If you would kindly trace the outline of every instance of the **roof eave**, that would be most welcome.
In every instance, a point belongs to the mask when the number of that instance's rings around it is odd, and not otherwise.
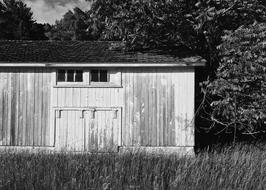
[[[18,62],[18,63],[13,62],[7,63],[0,63],[0,67],[34,67],[49,68],[76,67],[194,67],[205,66],[206,61],[200,61],[202,62],[189,63],[191,62],[165,63],[73,63],[41,63],[37,62],[35,63],[31,62],[27,63],[22,63]]]

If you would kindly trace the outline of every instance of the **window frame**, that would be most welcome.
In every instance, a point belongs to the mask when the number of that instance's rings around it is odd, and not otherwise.
[[[109,84],[111,83],[110,78],[110,70],[106,69],[92,69],[88,72],[90,72],[89,77],[89,83],[92,84],[96,85],[97,84],[101,85],[102,84]],[[99,71],[105,71],[107,72],[107,76],[105,77],[107,77],[107,81],[100,81],[101,75],[100,77],[101,72]],[[98,81],[92,81],[92,71],[98,71]]]
[[[80,69],[74,69],[70,68],[72,69],[57,69],[56,74],[56,84],[79,84],[84,83],[84,70]],[[58,80],[59,78],[59,71],[64,71],[65,79],[64,81],[60,81]],[[78,71],[81,71],[82,77],[82,81],[76,81],[76,76]],[[69,75],[68,76],[69,72],[67,71],[73,71],[73,81],[68,81]]]
[[[57,88],[123,88],[122,83],[122,73],[120,69],[108,68],[59,68],[55,69],[55,83],[54,87]],[[81,70],[83,74],[83,81],[81,82],[71,82],[66,81],[62,82],[58,81],[58,72],[61,70]],[[91,81],[91,71],[93,70],[106,70],[107,72],[107,78],[108,82],[97,82]],[[115,81],[111,81],[112,77],[114,77]]]

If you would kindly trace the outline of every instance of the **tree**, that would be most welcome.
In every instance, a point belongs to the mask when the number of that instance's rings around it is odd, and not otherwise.
[[[216,128],[223,132],[238,134],[244,134],[253,135],[266,132],[265,124],[266,118],[266,73],[266,55],[265,50],[266,46],[265,42],[266,30],[266,23],[256,23],[246,26],[242,26],[233,32],[227,32],[225,36],[223,36],[223,42],[220,49],[221,62],[217,71],[217,78],[211,82],[206,82],[208,92],[215,97],[211,104],[212,108],[211,117],[212,121],[218,124]]]
[[[0,21],[1,19],[0,26],[0,39],[10,39],[8,40],[17,39],[29,39],[30,37],[30,30],[34,22],[32,15],[31,9],[26,6],[26,4],[19,0],[3,0],[3,2],[0,1]]]
[[[263,0],[239,0],[235,1],[227,0],[209,0],[205,1],[201,0],[182,1],[164,0],[132,0],[128,1],[114,0],[95,0],[92,5],[91,14],[93,18],[97,18],[97,22],[101,24],[101,34],[100,39],[107,40],[123,40],[126,50],[161,49],[170,51],[178,47],[182,46],[196,52],[205,58],[208,62],[209,74],[215,77],[214,73],[219,63],[218,51],[216,48],[220,43],[225,30],[235,30],[240,26],[244,24],[249,24],[254,22],[254,20],[260,21],[265,20],[266,13]]]
[[[30,40],[48,40],[48,39],[45,35],[45,24],[35,23],[33,23],[30,29]]]
[[[223,41],[223,37],[227,31],[235,32],[239,27],[249,25],[255,22],[265,23],[266,19],[266,15],[265,0],[198,0],[184,1],[180,0],[176,1],[170,0],[132,0],[128,1],[116,0],[95,0],[92,6],[91,14],[96,18],[98,23],[100,22],[103,26],[100,39],[107,40],[120,40],[124,42],[124,49],[129,50],[158,49],[165,50],[169,52],[176,49],[181,46],[189,49],[200,55],[207,60],[207,67],[197,77],[198,82],[208,81],[204,84],[209,84],[207,93],[208,101],[203,96],[203,103],[201,103],[199,89],[196,90],[197,104],[206,108],[212,113],[205,118],[204,112],[202,109],[198,112],[197,121],[201,122],[202,126],[208,128],[214,127],[207,121],[220,121],[227,124],[239,119],[236,115],[227,115],[227,120],[225,120],[222,110],[225,109],[221,106],[225,99],[216,95],[217,89],[215,88],[223,87],[223,84],[213,83],[217,78],[217,69],[223,63],[223,50],[217,48]],[[247,133],[251,134],[257,131],[262,124],[263,118],[255,128],[249,131],[238,128],[241,133]],[[255,126],[255,120],[247,119],[249,114],[245,114],[245,120],[241,125],[250,126]],[[229,127],[223,125],[215,125],[215,130],[224,129]],[[229,94],[226,98],[234,98],[233,94]],[[231,70],[232,72],[228,79],[234,75],[235,70]],[[251,105],[249,117],[253,114]],[[228,128],[239,124],[236,122]],[[209,102],[213,102],[210,109]],[[228,108],[232,109],[232,101],[231,104]],[[238,97],[234,100],[239,101]],[[212,88],[212,85],[218,84]],[[224,91],[225,95],[229,93]],[[244,105],[239,102],[240,106]]]
[[[73,12],[69,10],[68,12],[64,14],[63,18],[55,23],[46,34],[51,40],[90,40],[91,38],[90,34],[88,31],[89,24],[90,17],[89,19],[89,14],[84,12],[80,9],[76,7],[77,8],[74,8]]]
[[[177,3],[173,1],[159,0],[152,1],[142,0],[138,1],[130,0],[132,1],[110,0],[105,1],[101,0],[93,2],[91,11],[93,17],[97,18],[98,22],[101,22],[104,27],[102,34],[100,38],[106,40],[122,40],[127,44],[126,48],[130,50],[153,49],[158,47],[163,48],[173,49],[173,47],[179,46],[185,43],[184,39],[189,36],[193,39],[193,28],[185,18],[184,15],[192,10],[193,10],[193,1],[185,1]]]

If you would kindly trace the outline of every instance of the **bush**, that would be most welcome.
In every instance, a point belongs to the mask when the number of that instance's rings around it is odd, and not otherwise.
[[[212,108],[211,119],[223,130],[230,133],[252,135],[265,132],[266,106],[266,67],[266,43],[265,39],[266,35],[266,23],[256,24],[247,26],[243,26],[233,32],[228,32],[223,38],[223,44],[219,47],[220,49],[221,62],[217,71],[217,78],[211,82],[207,82],[207,91],[216,98],[211,104]]]

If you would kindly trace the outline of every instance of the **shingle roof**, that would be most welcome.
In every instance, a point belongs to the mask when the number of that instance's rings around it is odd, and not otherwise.
[[[185,63],[188,65],[204,65],[204,60],[199,57],[194,55],[187,51],[179,51],[178,53],[172,54],[163,53],[159,51],[133,52],[125,52],[120,49],[114,48],[116,43],[114,42],[92,42],[70,41],[66,41],[60,42],[56,41],[0,41],[0,63],[51,63],[49,64],[58,63],[111,63],[139,63],[143,64],[148,63],[177,63],[175,64]]]

